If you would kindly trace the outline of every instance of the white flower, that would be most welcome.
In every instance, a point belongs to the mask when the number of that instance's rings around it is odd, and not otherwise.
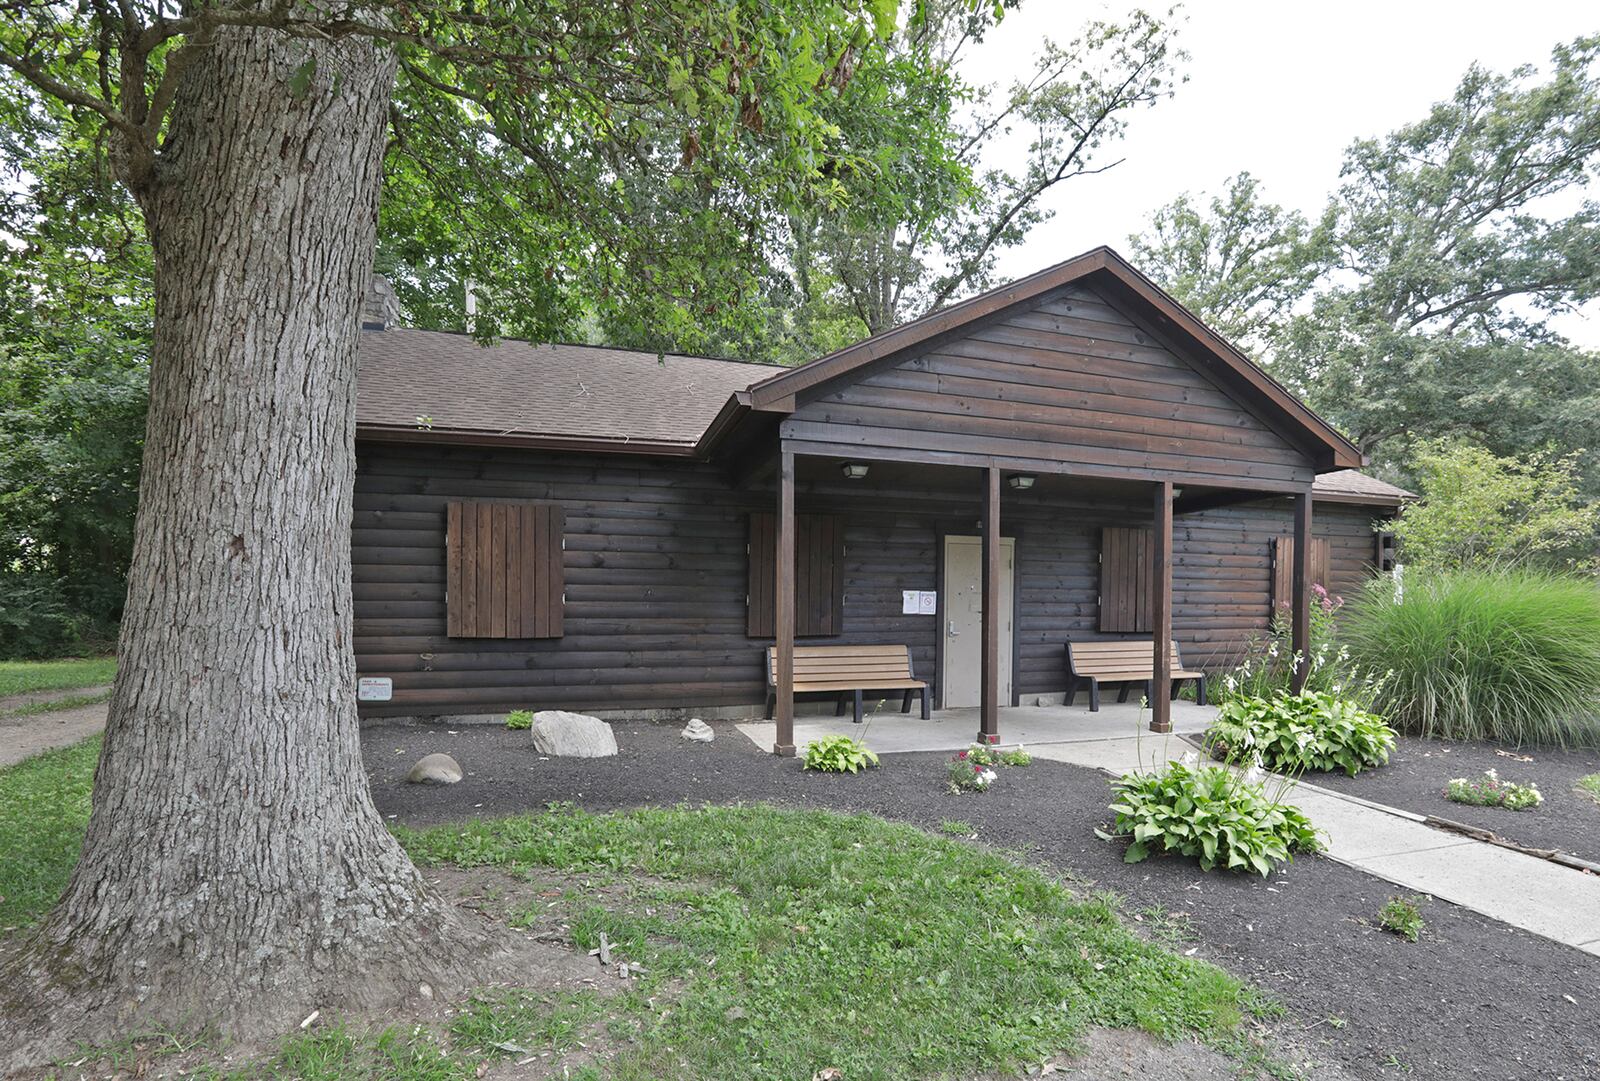
[[[1180,764],[1187,768],[1192,769],[1198,766],[1199,762],[1199,757],[1197,753],[1191,750],[1182,755],[1179,760]]]
[[[1492,780],[1498,780],[1497,772],[1495,768],[1490,768],[1485,771],[1485,775]]]
[[[1261,783],[1266,774],[1258,764],[1253,764],[1243,772],[1242,778],[1245,784],[1250,785],[1256,785]]]

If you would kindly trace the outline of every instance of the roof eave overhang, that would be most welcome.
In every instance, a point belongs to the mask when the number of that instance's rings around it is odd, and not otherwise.
[[[460,429],[420,428],[402,425],[357,424],[356,440],[363,441],[418,445],[438,445],[502,447],[667,457],[698,457],[697,444],[684,442],[652,441],[615,438]]]

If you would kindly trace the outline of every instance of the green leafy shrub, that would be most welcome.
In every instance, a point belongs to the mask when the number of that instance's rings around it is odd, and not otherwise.
[[[806,746],[803,761],[803,769],[827,772],[843,772],[856,773],[863,769],[878,765],[878,756],[859,741],[846,735],[831,735],[811,742]]]
[[[1270,795],[1255,770],[1239,772],[1220,765],[1200,765],[1192,754],[1168,763],[1159,770],[1128,773],[1112,784],[1117,798],[1109,807],[1115,814],[1113,834],[1099,834],[1106,839],[1130,838],[1125,862],[1141,862],[1153,852],[1167,851],[1197,858],[1205,871],[1218,867],[1252,870],[1264,876],[1275,866],[1292,859],[1293,852],[1315,852],[1322,847],[1314,827],[1300,809],[1282,802],[1283,787]]]
[[[975,743],[959,754],[974,764],[987,767],[1024,767],[1031,764],[1031,756],[1022,745],[1007,749]]]
[[[1380,689],[1376,708],[1400,730],[1430,738],[1500,741],[1513,744],[1600,745],[1600,591],[1592,580],[1532,570],[1442,572],[1424,576],[1408,575],[1398,603],[1392,583],[1375,579],[1349,607],[1342,629],[1354,662],[1393,670]]]
[[[1415,899],[1395,896],[1389,898],[1379,911],[1378,916],[1379,925],[1384,929],[1400,936],[1411,942],[1417,941],[1424,926],[1424,922]]]
[[[997,775],[992,765],[987,765],[979,761],[968,751],[961,751],[952,757],[947,764],[947,785],[952,792],[977,791],[986,791],[997,780]]]
[[[1499,779],[1495,770],[1491,769],[1478,778],[1458,778],[1449,780],[1446,795],[1451,801],[1470,805],[1501,807],[1512,810],[1525,810],[1534,808],[1544,801],[1535,784],[1523,784]]]
[[[1352,777],[1365,768],[1386,764],[1395,743],[1395,733],[1381,718],[1358,708],[1354,703],[1324,692],[1308,691],[1297,696],[1279,692],[1268,698],[1233,697],[1222,706],[1216,721],[1207,733],[1207,742],[1220,756],[1243,764],[1256,761],[1275,772],[1327,772],[1340,769]]]
[[[1370,712],[1385,678],[1381,670],[1353,663],[1349,648],[1338,641],[1339,614],[1345,605],[1344,598],[1329,593],[1322,585],[1313,585],[1311,592],[1309,652],[1304,690],[1335,694]],[[1248,641],[1243,662],[1212,684],[1213,699],[1219,707],[1237,698],[1269,698],[1278,693],[1291,693],[1298,656],[1293,649],[1291,620],[1287,605],[1280,605],[1272,620],[1269,634]]]
[[[517,709],[509,712],[506,717],[505,727],[510,730],[530,730],[535,716],[532,711],[525,709]]]

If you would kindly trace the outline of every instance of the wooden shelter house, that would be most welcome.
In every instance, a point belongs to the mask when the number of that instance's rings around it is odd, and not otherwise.
[[[1067,691],[1066,642],[1122,638],[1148,642],[1158,687],[1177,640],[1186,666],[1219,667],[1287,604],[1297,644],[1306,643],[1314,583],[1346,592],[1387,558],[1381,523],[1408,494],[1358,472],[1363,456],[1333,428],[1112,250],[1103,247],[795,368],[585,346],[501,342],[485,349],[466,336],[397,328],[383,314],[366,320],[361,347],[353,546],[354,632],[359,674],[386,691],[361,704],[364,716],[486,713],[521,707],[613,711],[756,709],[768,693],[767,647],[775,647],[776,752],[793,754],[795,644],[903,644],[938,707],[978,706],[980,738],[997,739],[999,706],[1051,700]],[[1153,696],[1152,727],[1167,726],[1167,694]]]

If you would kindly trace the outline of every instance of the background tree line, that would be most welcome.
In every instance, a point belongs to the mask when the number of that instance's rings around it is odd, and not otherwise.
[[[604,154],[555,166],[511,142],[490,151],[432,97],[444,71],[416,62],[397,84],[380,219],[379,267],[392,276],[411,325],[535,339],[592,341],[798,363],[993,284],[996,258],[1059,208],[1073,178],[1114,166],[1116,143],[1137,114],[1180,88],[1183,62],[1170,11],[1088,23],[1070,43],[1046,42],[1012,85],[974,85],[962,63],[1007,7],[932,0],[877,49],[861,51],[824,103],[819,190],[783,200],[695,174],[696,158],[710,152],[692,132],[668,146],[647,131],[608,142]],[[1581,194],[1600,166],[1600,38],[1560,45],[1544,70],[1468,71],[1450,97],[1413,125],[1349,146],[1339,183],[1315,218],[1273,204],[1247,171],[1218,196],[1184,195],[1153,213],[1148,230],[1131,240],[1133,260],[1355,439],[1389,478],[1411,485],[1427,480],[1420,441],[1457,441],[1518,463],[1536,455],[1571,474],[1558,552],[1541,544],[1544,557],[1573,559],[1592,549],[1600,464],[1592,454],[1600,419],[1600,355],[1564,340],[1548,322],[1600,293],[1600,208]],[[10,164],[0,218],[0,655],[36,655],[92,647],[110,635],[119,614],[137,490],[152,300],[149,249],[128,193],[112,181],[100,130],[48,98],[7,94],[0,108],[0,157]],[[463,310],[469,282],[480,312],[469,328]],[[1013,130],[1030,132],[1025,150],[1010,150]]]

